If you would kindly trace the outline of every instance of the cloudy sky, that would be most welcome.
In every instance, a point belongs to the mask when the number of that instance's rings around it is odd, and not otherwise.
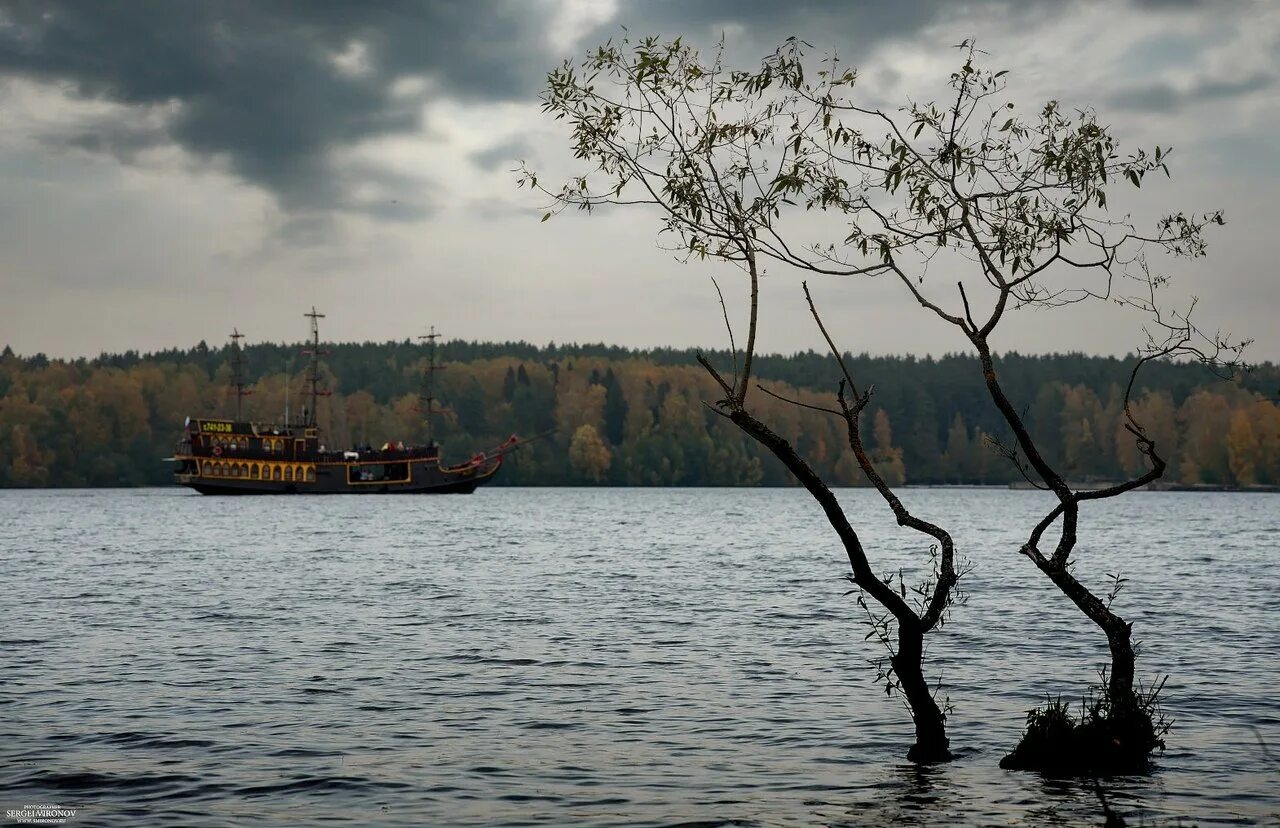
[[[1201,323],[1255,338],[1253,359],[1280,360],[1280,290],[1273,251],[1280,191],[1280,2],[1129,2],[909,2],[886,0],[515,0],[499,2],[293,0],[0,2],[0,343],[61,356],[221,342],[235,325],[252,340],[299,340],[310,304],[328,313],[324,333],[333,340],[403,339],[433,324],[454,338],[720,347],[726,341],[710,274],[736,296],[734,271],[710,263],[681,264],[655,245],[658,217],[637,209],[540,222],[543,204],[515,186],[516,161],[561,174],[573,170],[563,127],[541,115],[537,97],[549,69],[618,33],[676,35],[709,47],[723,35],[733,58],[748,67],[793,34],[860,67],[865,92],[893,103],[932,95],[956,63],[955,43],[969,36],[1011,75],[1010,95],[1033,110],[1046,99],[1095,108],[1127,146],[1174,146],[1173,179],[1141,194],[1133,210],[1225,208],[1229,224],[1213,235],[1209,259],[1173,266],[1176,297],[1199,296]],[[813,283],[845,348],[882,353],[961,351],[956,331],[934,325],[886,284],[827,280]],[[1058,314],[1023,312],[997,338],[1001,349],[1125,353],[1139,338],[1129,319],[1095,307]],[[797,277],[774,267],[765,289],[763,349],[789,351],[822,345],[803,315]]]

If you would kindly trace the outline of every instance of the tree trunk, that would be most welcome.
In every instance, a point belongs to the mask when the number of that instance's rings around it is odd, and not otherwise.
[[[860,540],[830,489],[787,441],[739,407],[728,416],[730,420],[779,459],[821,506],[844,546],[852,569],[853,581],[893,615],[898,627],[898,649],[892,659],[892,664],[915,721],[917,740],[907,755],[910,762],[933,763],[951,760],[945,731],[945,718],[933,698],[922,670],[924,650],[923,641],[927,628],[902,597],[872,572]],[[717,378],[713,368],[699,356],[703,365]],[[727,388],[721,378],[720,385]]]
[[[1131,641],[1131,624],[1112,611],[1069,572],[1065,566],[1059,566],[1037,554],[1034,559],[1038,565],[1073,603],[1101,629],[1107,637],[1111,659],[1108,675],[1108,692],[1113,712],[1126,713],[1136,710],[1139,706],[1134,689],[1134,681],[1136,656]]]
[[[922,668],[924,631],[918,627],[899,622],[898,650],[892,659],[893,668],[912,713],[916,732],[916,742],[908,752],[908,759],[913,762],[925,764],[949,761],[953,758],[949,750],[949,742],[945,730],[945,717],[935,700],[924,677]]]
[[[1111,619],[1104,629],[1107,634],[1111,656],[1111,666],[1109,674],[1109,694],[1114,711],[1129,712],[1137,710],[1139,706],[1134,687],[1135,664],[1136,656],[1131,641],[1131,625],[1118,616],[1108,611]]]

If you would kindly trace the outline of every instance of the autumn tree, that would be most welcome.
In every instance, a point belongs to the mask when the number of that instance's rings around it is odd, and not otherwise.
[[[1174,462],[1178,451],[1178,433],[1176,419],[1176,408],[1168,392],[1149,390],[1138,399],[1131,402],[1135,418],[1142,423],[1152,441],[1161,447],[1162,454],[1171,467],[1177,468]],[[1144,455],[1140,451],[1130,432],[1124,427],[1128,423],[1120,417],[1114,424],[1114,447],[1124,474],[1134,476],[1142,474],[1147,468]]]
[[[1109,449],[1112,443],[1108,429],[1101,428],[1102,414],[1102,404],[1092,390],[1084,387],[1069,387],[1065,389],[1061,421],[1063,453],[1063,474],[1073,481],[1085,478],[1092,460],[1101,453],[1104,440]]]
[[[593,483],[603,482],[606,478],[612,458],[610,449],[593,426],[589,424],[583,424],[573,434],[569,449],[569,460],[574,470]]]
[[[886,482],[892,485],[900,485],[907,482],[902,450],[893,445],[892,429],[888,415],[883,409],[877,409],[873,418],[873,440],[875,448],[872,453],[874,462],[882,469]]]
[[[1271,400],[1257,399],[1250,403],[1247,409],[1256,441],[1258,453],[1254,465],[1258,472],[1258,482],[1273,485],[1280,483],[1280,406]]]
[[[1239,485],[1250,486],[1258,483],[1259,471],[1257,463],[1260,453],[1261,446],[1248,409],[1238,409],[1232,413],[1227,438],[1228,460],[1232,476]]]
[[[1182,463],[1178,469],[1182,482],[1189,484],[1205,483],[1224,484],[1230,480],[1231,470],[1227,444],[1223,437],[1229,433],[1232,415],[1229,403],[1225,398],[1206,389],[1201,389],[1189,396],[1180,408],[1178,414],[1184,430]]]
[[[47,481],[49,473],[40,450],[28,426],[20,426],[14,428],[10,435],[9,458],[10,456],[9,483],[21,487],[36,487],[44,485]]]

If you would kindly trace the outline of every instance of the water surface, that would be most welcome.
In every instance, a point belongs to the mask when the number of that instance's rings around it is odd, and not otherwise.
[[[996,762],[1016,741],[1026,709],[1047,694],[1080,694],[1096,677],[1106,642],[1015,550],[1047,499],[1040,493],[966,489],[908,490],[905,498],[924,516],[949,525],[974,569],[963,585],[970,597],[930,647],[928,668],[955,707],[949,725],[959,761],[927,770],[904,763],[912,732],[905,709],[873,682],[866,663],[877,654],[844,579],[848,564],[816,506],[799,490],[485,489],[469,497],[205,498],[179,490],[0,492],[0,810],[47,802],[81,809],[80,824],[659,825],[1100,824],[1098,798],[1091,785],[999,770]],[[1166,709],[1176,723],[1154,775],[1108,781],[1108,797],[1123,814],[1146,823],[1250,824],[1280,819],[1280,716],[1274,694],[1280,679],[1280,495],[1140,493],[1092,506],[1083,524],[1077,574],[1097,587],[1116,571],[1130,580],[1115,602],[1143,643],[1138,670],[1149,679],[1167,673]],[[872,491],[840,492],[879,571],[921,565],[929,548],[920,536],[898,531]]]

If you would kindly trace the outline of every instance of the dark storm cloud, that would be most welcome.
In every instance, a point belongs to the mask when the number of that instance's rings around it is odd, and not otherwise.
[[[331,161],[330,152],[367,139],[420,131],[422,95],[395,95],[396,79],[425,76],[430,95],[465,100],[530,100],[559,57],[546,46],[553,6],[548,2],[443,2],[312,0],[174,2],[170,0],[132,0],[124,3],[0,0],[0,73],[66,83],[78,96],[126,104],[127,114],[98,119],[43,138],[132,161],[151,146],[175,144],[200,157],[223,159],[234,174],[273,193],[288,212],[360,210],[383,217],[413,218],[431,209],[412,183],[380,182],[390,196],[374,205],[352,200],[353,176]],[[846,2],[806,0],[796,2],[633,0],[586,39],[607,38],[624,25],[672,36],[684,32],[700,36],[729,26],[746,31],[743,46],[769,49],[787,34],[819,32],[835,42],[858,43],[906,32],[932,18],[942,3]],[[478,168],[494,169],[520,154],[521,144],[498,140],[494,147],[471,156]],[[345,53],[354,57],[344,69],[334,58]],[[140,117],[152,108],[165,117]]]
[[[598,29],[596,35],[607,36],[620,24],[627,26],[636,34],[656,34],[673,37],[680,34],[688,34],[701,40],[708,35],[714,36],[729,28],[740,28],[749,48],[772,50],[784,38],[793,35],[825,47],[838,44],[842,52],[888,38],[909,33],[930,21],[950,5],[942,0],[922,0],[908,3],[891,0],[863,0],[859,2],[840,2],[832,0],[705,0],[698,2],[683,0],[632,0],[620,8],[616,21]]]
[[[365,139],[420,130],[420,98],[394,95],[393,82],[402,77],[427,77],[440,95],[467,100],[503,100],[531,95],[551,57],[544,50],[539,7],[531,3],[304,2],[150,2],[104,3],[54,2],[0,4],[0,72],[69,83],[78,95],[140,107],[168,106],[174,110],[162,127],[140,125],[130,120],[105,121],[59,138],[78,146],[130,158],[149,145],[173,142],[200,156],[226,158],[234,173],[275,193],[286,209],[352,209],[346,182],[333,177],[327,152]],[[353,43],[363,46],[363,64],[348,72],[333,57],[351,52]],[[388,210],[390,199],[375,210],[380,214],[416,215],[415,209]]]
[[[370,182],[370,171],[333,161],[333,153],[368,139],[420,132],[424,95],[468,101],[533,100],[549,68],[562,57],[547,46],[554,15],[551,0],[428,2],[416,0],[190,0],[133,0],[117,3],[76,0],[0,0],[0,73],[66,84],[77,96],[126,104],[125,113],[71,126],[48,139],[132,161],[149,147],[176,144],[198,157],[222,160],[234,174],[271,192],[289,213],[359,212],[387,219],[412,219],[431,212],[430,193],[421,180],[388,176]],[[915,2],[823,0],[623,0],[615,17],[584,36],[590,44],[617,34],[623,24],[634,33],[686,34],[701,43],[727,30],[735,34],[730,50],[738,60],[757,58],[791,33],[810,40],[821,50],[834,46],[855,62],[859,50],[886,38],[908,36],[942,14],[972,16],[976,22],[993,11],[1042,18],[1048,3],[975,2],[961,6],[937,0]],[[499,135],[492,147],[470,158],[481,169],[496,169],[522,152],[522,144]],[[1155,89],[1133,91],[1132,105],[1172,105]],[[426,92],[396,94],[397,79],[426,78]]]

